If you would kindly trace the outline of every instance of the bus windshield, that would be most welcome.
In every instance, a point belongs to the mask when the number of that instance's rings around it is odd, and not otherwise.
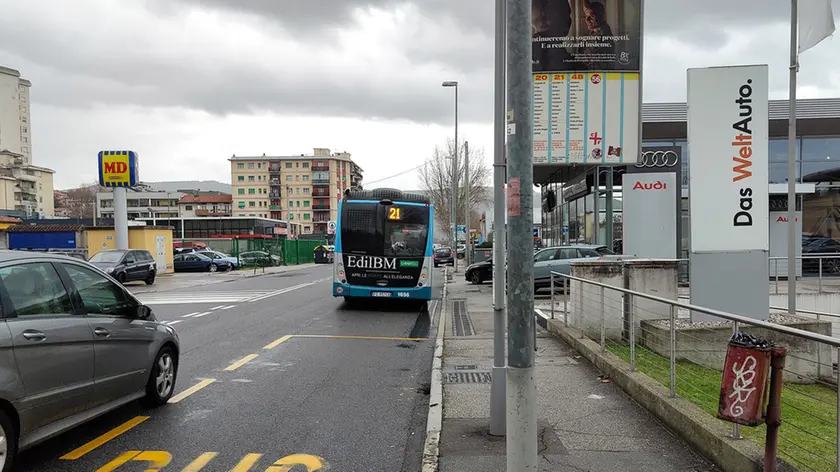
[[[428,206],[402,205],[381,205],[377,202],[371,201],[370,203],[350,202],[343,204],[341,219],[341,232],[343,252],[349,254],[394,257],[424,257],[428,238],[429,210]]]

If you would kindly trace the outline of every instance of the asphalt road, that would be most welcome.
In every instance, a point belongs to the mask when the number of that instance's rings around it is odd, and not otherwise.
[[[331,297],[331,265],[275,275],[175,289],[138,295],[152,306],[158,319],[173,324],[180,336],[182,349],[175,396],[169,405],[151,411],[133,403],[21,454],[14,471],[185,471],[286,472],[310,470],[349,471],[419,471],[424,437],[433,342],[439,303],[430,303],[431,315],[415,305],[376,303],[349,310],[342,300]],[[134,290],[147,290],[140,284]]]

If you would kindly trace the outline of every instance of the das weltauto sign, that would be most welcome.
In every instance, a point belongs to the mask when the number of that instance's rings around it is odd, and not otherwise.
[[[688,139],[692,155],[703,157],[689,160],[689,176],[692,252],[744,251],[767,251],[769,246],[768,135],[768,67],[764,65],[692,69],[688,70]]]

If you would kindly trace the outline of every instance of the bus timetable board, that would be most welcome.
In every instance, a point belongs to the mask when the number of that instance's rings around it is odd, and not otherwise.
[[[357,298],[394,298],[428,300],[432,298],[433,236],[434,208],[427,197],[391,189],[349,191],[340,203],[336,232],[334,270],[333,296],[349,300]]]

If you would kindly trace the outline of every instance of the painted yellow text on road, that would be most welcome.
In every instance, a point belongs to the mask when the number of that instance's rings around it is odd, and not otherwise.
[[[249,453],[242,457],[229,472],[255,472],[260,469],[266,472],[296,472],[306,470],[306,472],[326,472],[329,468],[329,464],[322,458],[314,455],[304,454],[293,454],[280,458],[264,469],[265,465],[258,465],[264,455],[260,453]],[[131,450],[126,451],[103,466],[96,470],[96,472],[114,472],[122,467],[136,469],[135,467],[125,464],[140,462],[146,462],[145,472],[157,472],[171,463],[173,459],[172,454],[166,451],[145,451]],[[222,470],[227,468],[222,465],[210,465],[217,460],[218,452],[204,452],[187,465],[181,472],[200,472],[205,470]]]
[[[129,462],[135,461],[149,463],[144,472],[156,472],[169,464],[172,460],[172,455],[165,451],[127,451],[118,457],[96,471],[97,472],[111,472],[117,469],[121,466]]]

